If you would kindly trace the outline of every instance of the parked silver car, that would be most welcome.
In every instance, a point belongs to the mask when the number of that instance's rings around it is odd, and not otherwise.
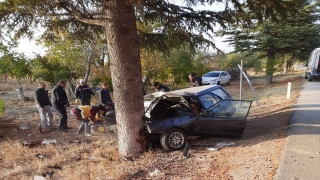
[[[215,85],[226,84],[230,84],[231,82],[231,77],[227,71],[211,71],[209,72],[203,76],[202,77],[202,81],[203,85]]]

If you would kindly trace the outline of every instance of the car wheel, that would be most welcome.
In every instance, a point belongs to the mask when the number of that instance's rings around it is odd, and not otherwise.
[[[166,149],[166,150],[173,151],[182,149],[185,146],[186,142],[186,135],[184,131],[180,129],[176,128],[171,128],[173,129],[170,129],[163,134],[162,135],[160,140],[162,147]]]
[[[232,83],[231,82],[231,79],[229,79],[227,83],[228,84]]]
[[[308,77],[308,81],[311,82],[313,79],[312,75],[310,74]]]
[[[303,78],[308,79],[308,77],[306,73],[305,72],[305,77]]]
[[[220,81],[219,81],[215,84],[220,85]]]

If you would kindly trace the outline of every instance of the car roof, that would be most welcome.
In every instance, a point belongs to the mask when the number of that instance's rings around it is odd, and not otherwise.
[[[200,86],[187,88],[173,91],[170,92],[177,94],[184,95],[190,94],[201,95],[208,92],[209,91],[213,91],[211,90],[217,89],[221,87],[220,85],[207,85],[203,86]]]
[[[206,73],[215,73],[228,72],[226,71],[211,71],[209,72]]]
[[[216,90],[214,89],[223,88],[219,85],[206,85],[204,86],[192,87],[168,92],[156,92],[149,94],[148,94],[144,96],[144,100],[150,100],[160,96],[165,95],[169,97],[179,97],[185,95],[189,95],[189,94],[201,96],[201,95],[206,93],[209,91]]]

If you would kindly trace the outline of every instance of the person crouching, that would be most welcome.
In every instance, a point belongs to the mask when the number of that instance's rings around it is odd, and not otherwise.
[[[83,106],[73,107],[71,110],[71,115],[75,116],[77,120],[81,121],[81,124],[76,134],[79,134],[83,132],[85,133],[85,136],[92,136],[91,131],[91,125],[97,125],[96,116],[99,112],[99,110],[103,110],[106,108],[103,106],[91,106],[85,105],[87,106]]]

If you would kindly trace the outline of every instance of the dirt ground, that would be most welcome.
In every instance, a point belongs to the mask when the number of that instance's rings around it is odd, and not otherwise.
[[[168,152],[161,149],[153,149],[140,155],[126,159],[121,157],[117,153],[117,139],[115,133],[95,133],[93,137],[84,137],[84,135],[76,135],[75,133],[80,123],[70,117],[67,124],[73,128],[67,132],[59,132],[54,128],[44,131],[43,135],[36,129],[40,121],[33,101],[22,102],[17,99],[16,93],[9,88],[7,83],[0,82],[0,97],[6,101],[6,116],[10,116],[16,122],[29,125],[29,130],[21,131],[13,129],[5,132],[0,132],[0,179],[32,179],[36,176],[43,176],[49,179],[94,179],[98,180],[109,179],[234,179],[238,180],[263,179],[272,179],[278,166],[279,159],[285,138],[287,123],[292,111],[292,106],[298,96],[301,85],[305,80],[301,78],[301,72],[297,72],[286,75],[274,76],[274,84],[268,86],[264,85],[262,78],[252,78],[252,84],[259,98],[259,105],[253,102],[248,118],[248,123],[242,139],[202,138],[191,138],[189,155],[188,159],[182,156],[182,151]],[[44,139],[55,139],[58,143],[51,145],[37,145],[33,147],[24,147],[21,142],[40,142]],[[224,86],[233,96],[235,100],[239,98],[239,82],[236,81]],[[244,80],[243,99],[254,100],[253,95],[248,83]],[[235,145],[224,147],[216,151],[206,149],[222,142],[234,142]],[[25,92],[27,97],[32,97],[35,86],[28,85]],[[286,99],[288,82],[292,83],[291,99]],[[58,125],[58,116],[54,114],[54,125]]]

